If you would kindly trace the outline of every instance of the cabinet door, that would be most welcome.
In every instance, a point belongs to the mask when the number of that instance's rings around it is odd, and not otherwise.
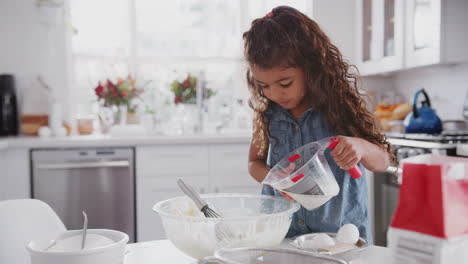
[[[440,45],[441,41],[441,0],[405,0],[406,8],[406,44],[405,48],[406,52],[406,66],[409,67],[428,65],[440,62],[440,53],[441,49]]]
[[[184,195],[177,185],[177,179],[181,178],[193,186],[195,190],[202,194],[211,190],[211,184],[209,180],[208,159],[208,146],[204,145],[180,145],[160,146],[141,147],[137,147],[136,166],[137,169],[136,174],[137,182],[136,186],[137,200],[137,238],[139,242],[166,238],[160,217],[152,208],[158,202],[171,198]]]
[[[162,223],[161,219],[157,212],[152,209],[157,203],[175,197],[185,196],[185,194],[180,190],[175,182],[163,180],[146,178],[137,179],[137,196],[136,200],[137,208],[137,238],[138,242],[154,240],[167,239]],[[192,186],[199,194],[203,194],[207,192],[207,188],[203,186],[208,184],[207,178],[200,178],[205,180],[204,181],[191,177],[179,177],[181,178]]]
[[[2,170],[0,174],[0,200],[11,199],[18,199],[29,198],[31,197],[30,172],[30,164],[29,149],[23,148],[13,148],[0,151],[0,163]]]
[[[137,238],[138,242],[154,240],[167,239],[164,230],[160,216],[153,210],[153,206],[157,203],[171,198],[183,195],[176,186],[163,186],[158,181],[146,178],[137,180],[137,186],[138,190],[137,197]]]
[[[260,184],[251,177],[248,171],[248,159],[249,143],[244,143],[242,144],[230,144],[214,145],[210,146],[210,175],[214,192],[250,192],[260,189]]]
[[[357,44],[357,48],[356,52],[358,60],[358,67],[362,75],[369,75],[389,72],[401,69],[403,68],[403,9],[402,0],[358,0],[356,10]]]
[[[176,184],[177,177],[207,177],[208,173],[208,146],[204,145],[180,145],[160,146],[142,147],[138,147],[136,159],[137,167],[137,176],[147,178],[156,178],[169,180]]]

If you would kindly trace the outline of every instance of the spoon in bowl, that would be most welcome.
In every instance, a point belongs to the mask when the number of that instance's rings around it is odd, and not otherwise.
[[[82,211],[83,216],[84,218],[83,225],[82,238],[81,249],[83,250],[85,246],[86,237],[87,233],[88,221],[87,215],[85,211]]]

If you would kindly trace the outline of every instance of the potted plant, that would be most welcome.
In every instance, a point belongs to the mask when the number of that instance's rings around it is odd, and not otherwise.
[[[198,78],[188,74],[183,81],[175,80],[171,83],[171,90],[174,95],[174,103],[177,107],[176,114],[176,119],[180,121],[180,125],[182,132],[192,132],[197,129],[195,128],[197,119],[196,116],[199,110],[197,107],[197,86]],[[204,83],[201,83],[202,95],[202,100],[207,99],[216,94],[212,89],[205,87]]]
[[[103,129],[105,133],[114,123],[125,124],[127,120],[127,114],[135,112],[137,106],[133,102],[133,100],[139,97],[144,92],[143,88],[138,88],[134,80],[130,75],[124,79],[118,77],[115,83],[108,79],[103,82],[100,81],[95,89],[95,93],[100,104],[100,110],[99,117],[103,125]]]

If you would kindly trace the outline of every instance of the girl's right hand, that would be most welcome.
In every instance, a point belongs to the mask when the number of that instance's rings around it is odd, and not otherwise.
[[[296,167],[296,164],[294,163],[290,163],[288,167],[281,170],[281,173],[284,174],[284,177],[290,176],[288,175],[292,172],[293,172]],[[282,192],[280,191],[284,198],[290,201],[295,201],[291,196],[284,192]]]
[[[296,164],[294,163],[290,163],[289,166],[278,171],[278,174],[281,175],[281,178],[285,178],[292,172],[293,172],[296,167]]]
[[[287,193],[283,192],[280,191],[281,195],[283,195],[284,198],[290,201],[295,201],[294,198],[293,198],[289,195]]]

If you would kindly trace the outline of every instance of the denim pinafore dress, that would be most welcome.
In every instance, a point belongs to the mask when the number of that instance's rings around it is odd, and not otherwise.
[[[339,168],[331,157],[329,151],[326,151],[325,155],[340,188],[339,194],[331,199],[325,204],[318,208],[313,210],[308,210],[302,207],[294,215],[287,237],[291,237],[309,233],[322,232],[337,232],[341,226],[348,223],[352,223],[358,227],[361,237],[365,238],[369,243],[372,243],[372,235],[370,227],[368,211],[368,190],[365,171],[361,163],[358,164],[364,174],[358,179],[354,179],[345,171]],[[308,109],[296,121],[287,110],[274,103],[270,103],[269,109],[265,113],[269,121],[269,144],[267,161],[267,165],[271,168],[279,161],[295,149],[310,142],[316,141],[326,137],[336,136],[336,133],[330,130],[321,113]],[[269,186],[263,185],[262,190],[262,194],[277,196],[283,197],[278,191]]]

